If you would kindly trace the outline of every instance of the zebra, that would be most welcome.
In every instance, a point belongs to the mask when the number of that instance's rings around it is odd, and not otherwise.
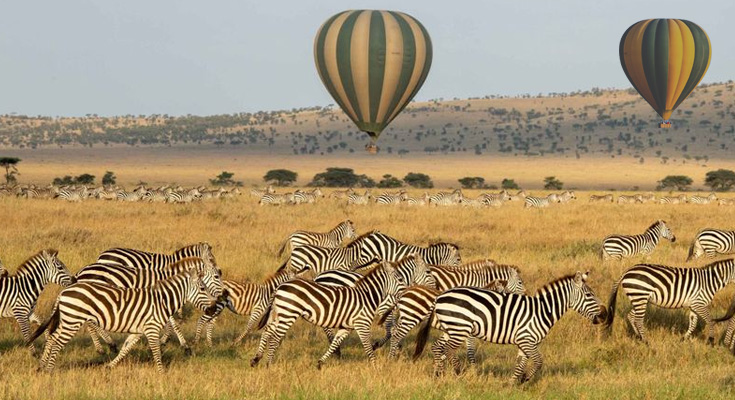
[[[222,281],[227,297],[227,301],[218,301],[214,312],[206,313],[200,317],[197,323],[194,343],[197,344],[202,334],[202,330],[206,329],[206,338],[208,346],[212,347],[212,331],[217,318],[225,307],[237,315],[250,315],[245,329],[234,341],[234,345],[238,345],[263,317],[269,307],[273,294],[281,284],[294,278],[295,274],[284,263],[276,272],[261,283],[244,282],[244,283],[227,280]]]
[[[96,263],[108,265],[117,265],[135,269],[165,269],[170,265],[186,258],[198,257],[213,264],[217,264],[211,246],[208,242],[201,242],[194,244],[185,246],[178,249],[171,254],[164,254],[154,253],[128,248],[111,248],[100,253],[97,258]]]
[[[167,203],[183,204],[187,204],[200,200],[202,196],[198,189],[195,188],[188,191],[173,191],[169,192],[166,199]]]
[[[160,336],[161,331],[177,310],[181,309],[185,302],[194,302],[201,291],[208,292],[201,270],[191,269],[159,282],[152,287],[140,289],[124,289],[102,284],[79,282],[64,289],[58,296],[56,308],[50,319],[39,327],[29,340],[31,342],[47,329],[50,332],[39,367],[49,372],[53,371],[58,354],[69,341],[85,323],[96,327],[96,329],[130,334],[126,339],[118,355],[108,365],[113,368],[122,360],[144,334],[154,357],[158,372],[163,372],[163,366],[161,361]]]
[[[358,237],[344,247],[324,247],[312,245],[304,245],[292,249],[290,256],[287,262],[289,268],[296,273],[301,273],[307,270],[311,270],[315,275],[329,270],[348,270],[360,268],[373,259],[369,256],[376,254],[373,252],[367,253],[362,246],[364,241],[379,233],[376,231],[372,231]]]
[[[429,197],[429,205],[438,206],[449,206],[458,204],[460,199],[463,195],[461,189],[457,189],[450,193],[448,192],[440,192]]]
[[[350,195],[354,193],[354,190],[351,188],[349,188],[345,190],[335,190],[330,193],[329,196],[330,199],[345,199]]]
[[[600,203],[602,202],[607,203],[612,203],[613,201],[613,195],[611,194],[607,194],[603,195],[590,195],[589,202],[591,203],[595,202]]]
[[[659,204],[683,204],[687,203],[687,200],[686,195],[680,195],[675,197],[671,196],[662,196],[659,200]]]
[[[260,198],[259,203],[261,206],[270,204],[271,205],[279,205],[284,204],[293,203],[294,198],[295,194],[288,192],[290,193],[278,194],[268,194],[270,193],[265,194]]]
[[[435,325],[444,333],[432,346],[435,375],[443,373],[444,362],[448,357],[457,372],[459,364],[455,351],[467,338],[472,337],[499,344],[514,344],[519,348],[518,361],[513,374],[513,379],[521,383],[532,379],[542,362],[538,347],[553,326],[569,309],[573,309],[594,324],[602,323],[608,315],[606,310],[587,283],[589,273],[578,272],[551,282],[538,290],[534,296],[529,296],[514,294],[503,294],[483,289],[467,287],[454,288],[439,295],[429,321],[423,326],[418,335],[414,359],[418,358],[424,350],[430,328]],[[530,368],[526,369],[529,358],[531,362]]]
[[[170,189],[153,189],[155,190],[150,190],[146,192],[142,199],[145,201],[158,203],[162,203],[167,201],[169,194],[173,191]]]
[[[63,200],[70,202],[80,202],[87,198],[88,192],[86,187],[82,187],[81,189],[63,189],[59,190],[57,198]]]
[[[302,317],[311,323],[320,327],[336,329],[327,352],[319,359],[316,367],[320,369],[322,365],[340,345],[353,329],[357,332],[369,361],[374,365],[375,357],[370,340],[370,330],[374,317],[382,315],[390,310],[395,303],[395,296],[408,285],[414,282],[418,283],[429,276],[425,268],[422,272],[415,261],[421,256],[413,254],[394,264],[384,261],[369,272],[352,287],[334,287],[300,279],[296,279],[281,285],[275,292],[268,321],[260,341],[256,355],[250,362],[253,367],[259,362],[268,345],[268,364],[270,365],[276,350],[286,333],[298,318]]]
[[[424,206],[428,204],[430,195],[429,194],[425,192],[421,197],[407,197],[406,199],[406,203],[410,206]]]
[[[253,197],[261,198],[266,194],[274,194],[275,190],[273,189],[272,185],[268,185],[265,189],[253,188],[250,192],[250,196]]]
[[[735,283],[735,259],[727,259],[696,268],[681,268],[650,264],[639,264],[629,269],[614,283],[608,306],[610,312],[606,320],[606,328],[612,330],[617,294],[620,285],[632,304],[632,308],[627,317],[637,337],[647,344],[645,328],[643,323],[647,305],[651,303],[660,307],[672,309],[689,307],[689,327],[683,339],[690,338],[697,325],[698,317],[704,319],[708,333],[707,340],[710,345],[714,343],[714,329],[708,307],[716,293],[730,283]]]
[[[28,342],[31,335],[30,326],[31,322],[41,323],[34,310],[38,299],[46,284],[53,283],[66,287],[74,283],[75,279],[69,272],[67,267],[58,257],[58,250],[47,249],[39,252],[22,263],[15,274],[11,275],[6,272],[5,276],[0,277],[0,317],[5,318],[14,317],[20,328],[24,341]],[[31,342],[29,348],[31,352],[36,352]]]
[[[635,195],[619,195],[617,200],[617,204],[630,204],[643,203],[643,199],[642,195],[638,194],[633,194]]]
[[[510,195],[509,198],[510,201],[519,201],[523,200],[527,197],[527,193],[523,190],[519,190],[515,195]]]
[[[655,203],[656,201],[656,199],[655,194],[651,193],[650,193],[643,195],[644,194],[640,194],[638,195],[640,200],[638,201],[643,204],[644,204],[650,201]]]
[[[301,230],[291,233],[281,246],[278,252],[278,258],[287,250],[290,254],[290,249],[305,245],[312,245],[324,247],[330,247],[334,248],[340,246],[344,238],[353,239],[357,238],[355,226],[351,220],[345,220],[329,231],[324,233],[307,231]]]
[[[557,194],[552,193],[545,197],[526,196],[524,200],[524,208],[528,209],[533,208],[545,208],[549,207],[551,203],[560,203],[559,198]]]
[[[728,347],[731,353],[735,354],[735,318],[732,317],[735,315],[735,298],[729,307],[727,312],[724,316],[719,318],[713,319],[713,322],[729,321],[723,340],[723,344]]]
[[[324,196],[319,187],[315,189],[310,191],[303,191],[297,190],[294,194],[292,199],[290,202],[294,204],[311,204],[315,203],[319,197],[324,197]]]
[[[368,235],[363,235],[362,239],[359,244],[364,262],[372,258],[388,261],[396,262],[411,254],[416,253],[420,254],[426,264],[457,266],[461,264],[461,257],[459,252],[459,248],[456,244],[442,242],[433,244],[426,247],[422,247],[404,243],[393,238],[378,231],[374,231]]]
[[[558,202],[561,203],[567,203],[571,201],[571,200],[575,200],[577,199],[575,194],[574,191],[570,191],[568,190],[558,195]]]
[[[697,196],[699,195],[694,195],[690,197],[689,202],[691,204],[709,204],[717,200],[717,195],[716,197],[715,193],[710,193],[707,197]]]
[[[502,205],[505,201],[509,201],[513,198],[507,193],[508,192],[504,190],[497,194],[491,193],[493,194],[483,194],[479,197],[487,204],[492,205],[493,203]]]
[[[380,195],[376,198],[376,204],[381,205],[399,205],[408,198],[407,194],[404,191],[403,193],[393,194],[388,193],[384,193]]]
[[[42,189],[36,188],[31,188],[23,192],[23,196],[29,199],[33,198],[44,199],[49,199],[55,197],[56,193],[53,189],[47,188]]]
[[[347,205],[368,205],[372,196],[369,190],[366,190],[364,194],[360,195],[356,193],[349,194],[347,197]]]
[[[480,197],[476,199],[474,199],[466,197],[462,197],[459,201],[459,204],[464,207],[471,207],[478,208],[483,207],[490,204],[482,197]]]
[[[735,231],[728,231],[708,228],[702,230],[698,233],[689,250],[687,261],[698,258],[704,255],[710,258],[714,257],[718,254],[730,254],[735,252]]]
[[[721,199],[718,199],[718,205],[721,206],[735,205],[735,199],[731,198],[727,199],[723,198],[719,198]]]
[[[674,243],[676,238],[672,230],[666,224],[664,220],[658,220],[651,225],[643,234],[637,235],[619,235],[615,234],[606,237],[603,241],[600,253],[601,260],[614,259],[620,259],[634,256],[638,254],[649,255],[657,246],[661,238],[665,238]]]

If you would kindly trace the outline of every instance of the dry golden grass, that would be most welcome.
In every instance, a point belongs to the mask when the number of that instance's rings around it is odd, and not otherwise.
[[[377,367],[370,367],[354,334],[345,342],[343,359],[330,359],[320,372],[314,364],[328,344],[319,330],[302,321],[294,326],[278,351],[274,366],[249,367],[259,336],[253,333],[239,349],[229,345],[246,322],[226,312],[215,327],[215,348],[197,347],[193,357],[186,357],[177,344],[169,343],[164,349],[165,375],[156,374],[148,348],[139,344],[124,363],[112,371],[103,366],[111,357],[96,355],[87,335],[79,335],[61,352],[55,374],[36,374],[37,361],[22,347],[19,330],[11,319],[0,323],[0,397],[5,398],[324,398],[381,399],[404,398],[732,398],[735,381],[735,359],[722,346],[708,347],[700,337],[690,342],[680,342],[687,320],[685,311],[652,310],[647,317],[651,346],[646,348],[631,338],[621,317],[616,320],[612,337],[604,340],[598,329],[572,311],[558,323],[540,348],[546,362],[538,380],[520,388],[508,383],[517,353],[513,346],[480,344],[478,369],[469,369],[461,375],[433,379],[429,355],[414,364],[406,357],[408,349],[413,349],[413,334],[408,339],[403,357],[395,363],[386,359],[387,350],[379,350]],[[245,197],[232,201],[217,201],[181,206],[158,204],[124,204],[93,201],[77,204],[38,200],[0,199],[0,258],[12,272],[22,260],[44,247],[60,248],[60,256],[73,272],[96,259],[98,252],[117,245],[166,252],[196,241],[210,241],[227,279],[263,279],[282,263],[274,256],[281,242],[293,229],[326,230],[345,218],[352,218],[360,232],[375,228],[407,242],[423,244],[439,240],[459,243],[464,261],[487,257],[519,266],[530,292],[557,276],[580,270],[591,269],[591,285],[605,301],[613,281],[628,267],[641,259],[603,264],[597,259],[600,240],[609,233],[640,233],[655,219],[667,219],[679,240],[675,243],[664,242],[648,261],[683,266],[688,247],[698,229],[706,227],[734,228],[735,207],[587,204],[588,193],[578,192],[579,201],[543,210],[523,210],[520,203],[512,203],[498,210],[490,209],[381,207],[350,208],[327,201],[314,206],[288,207],[258,207],[255,200]],[[715,297],[714,315],[722,315],[734,291],[729,289]],[[38,307],[42,315],[48,315],[57,287],[48,289]],[[182,324],[186,334],[191,340],[197,314]],[[630,309],[622,294],[618,301],[619,316]]]

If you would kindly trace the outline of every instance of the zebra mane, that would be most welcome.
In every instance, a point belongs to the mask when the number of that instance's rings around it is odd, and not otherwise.
[[[198,262],[202,264],[205,263],[203,259],[199,257],[188,257],[180,260],[168,266],[168,269],[174,269],[179,268],[183,265],[185,264]],[[186,269],[192,269],[190,268],[192,267],[188,268]]]
[[[646,231],[650,230],[657,226],[666,223],[662,220],[658,220],[655,222],[650,226],[646,229]]]
[[[22,275],[26,274],[31,271],[34,265],[34,261],[35,261],[41,258],[44,252],[52,254],[58,254],[58,250],[52,249],[45,249],[38,252],[24,261],[20,265],[16,271],[15,275]]]
[[[489,259],[485,259],[471,262],[457,266],[445,265],[430,265],[430,267],[436,267],[447,270],[455,272],[479,271],[483,270],[492,269],[514,269],[518,271],[517,267],[509,265],[502,265],[498,264],[493,260]]]
[[[535,293],[536,296],[542,294],[551,292],[551,289],[558,284],[563,281],[574,280],[576,276],[576,273],[572,273],[558,278],[552,281],[547,283],[537,290]]]
[[[359,279],[353,284],[357,285],[361,283],[360,282],[364,281],[367,277],[372,275],[376,273],[376,271],[383,269],[383,264],[379,260],[373,259],[369,264],[363,267],[363,268],[367,269],[367,273],[366,273]],[[399,263],[395,262],[397,263],[387,262],[394,267]]]
[[[458,251],[460,250],[460,248],[457,244],[453,243],[445,242],[434,242],[436,243],[432,243],[427,246],[429,248],[433,248],[443,246],[448,246],[452,247]],[[422,246],[418,246],[416,247],[420,247]]]
[[[366,237],[377,234],[383,235],[377,230],[373,230],[368,232],[367,232],[359,236],[345,246],[349,248],[350,248],[355,246],[361,243],[361,241],[365,239]]]

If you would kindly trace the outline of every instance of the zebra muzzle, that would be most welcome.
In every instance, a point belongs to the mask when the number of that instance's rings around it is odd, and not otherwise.
[[[600,305],[600,311],[598,315],[593,318],[592,323],[596,325],[602,323],[606,321],[608,312],[605,306],[604,305]]]

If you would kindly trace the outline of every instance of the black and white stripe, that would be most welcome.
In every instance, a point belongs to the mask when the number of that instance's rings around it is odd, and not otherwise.
[[[347,205],[368,205],[372,196],[368,189],[362,196],[356,193],[352,193],[347,196]]]
[[[698,233],[689,250],[687,261],[704,256],[711,258],[719,254],[721,255],[735,253],[735,231],[728,231],[708,228],[702,230]]]
[[[291,249],[306,245],[310,245],[335,248],[340,246],[342,242],[345,238],[349,239],[353,239],[357,238],[355,226],[351,220],[345,220],[329,231],[324,233],[320,232],[314,232],[301,230],[291,233],[281,246],[278,253],[279,258],[285,252],[290,253]]]
[[[360,236],[348,244],[344,247],[325,247],[310,245],[304,245],[292,249],[288,262],[289,268],[296,273],[300,273],[310,270],[315,274],[319,274],[326,271],[333,270],[350,270],[358,268],[370,262],[374,257],[373,253],[364,252],[363,243],[369,238],[377,234],[377,231],[372,231]]]
[[[681,194],[683,195],[675,196],[662,196],[659,200],[659,204],[683,204],[687,203],[687,200],[686,195]]]
[[[417,253],[421,255],[425,263],[433,265],[444,265],[457,266],[461,263],[461,259],[458,246],[451,243],[438,243],[423,247],[404,243],[375,230],[371,235],[365,235],[359,244],[361,248],[361,256],[363,261],[374,258],[387,261],[396,262],[411,254]]]
[[[259,201],[259,205],[263,206],[264,205],[279,205],[293,203],[294,198],[294,194],[289,192],[289,193],[278,194],[274,193],[272,194],[267,193],[262,196]]]
[[[452,192],[440,192],[430,196],[429,199],[429,205],[436,206],[450,206],[459,204],[459,202],[463,195],[461,189],[457,189]]]
[[[545,208],[549,207],[553,203],[560,203],[559,198],[557,194],[552,193],[545,197],[526,196],[524,200],[524,208],[528,209],[531,208]]]
[[[408,197],[406,193],[400,193],[396,194],[388,193],[383,193],[376,198],[376,204],[381,205],[398,205],[407,200]]]
[[[691,196],[689,199],[689,203],[692,204],[709,204],[717,200],[717,195],[716,197],[715,193],[711,193],[706,197],[695,195]]]
[[[633,194],[635,195],[619,195],[617,200],[617,204],[630,204],[643,203],[643,200],[642,195],[638,194]]]
[[[643,234],[637,235],[610,235],[603,240],[601,251],[601,259],[606,260],[611,258],[619,260],[623,258],[632,257],[639,254],[644,255],[651,254],[658,244],[661,238],[665,238],[673,242],[677,241],[675,235],[663,220],[658,220],[649,227]]]
[[[317,202],[317,199],[324,196],[320,188],[316,188],[310,191],[303,191],[299,190],[295,191],[291,200],[292,204],[313,204]]]

